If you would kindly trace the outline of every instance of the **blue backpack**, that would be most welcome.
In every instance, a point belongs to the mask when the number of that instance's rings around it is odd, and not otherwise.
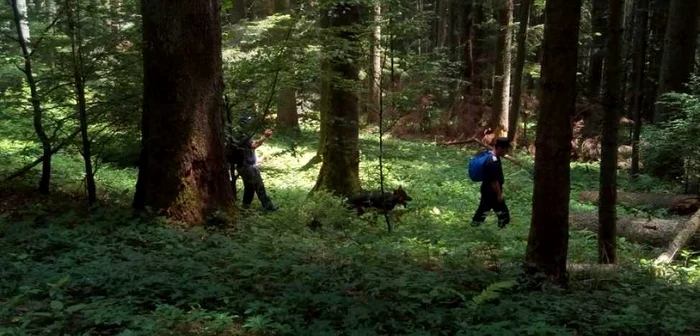
[[[469,176],[471,180],[476,182],[480,182],[484,180],[484,166],[487,160],[493,157],[494,154],[490,151],[484,151],[474,156],[469,159],[468,172],[469,170]]]

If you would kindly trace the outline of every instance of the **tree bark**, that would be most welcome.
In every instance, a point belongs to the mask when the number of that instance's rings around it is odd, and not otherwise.
[[[279,126],[283,131],[296,133],[300,131],[299,124],[299,117],[297,109],[296,89],[293,84],[295,81],[293,68],[287,64],[285,74],[288,78],[282,82],[279,95],[277,121]],[[291,31],[295,23],[293,19],[285,23],[291,26],[286,27],[281,23],[275,30],[274,34],[278,43],[289,43],[288,39],[291,35]],[[288,13],[291,15],[290,0],[279,0],[275,2],[274,13]]]
[[[229,20],[230,24],[236,24],[240,22],[240,21],[248,16],[248,0],[233,0],[233,5],[230,11]]]
[[[692,195],[660,194],[621,192],[617,191],[617,203],[651,210],[654,209],[666,209],[678,214],[685,215],[691,214],[700,209],[700,197]],[[584,191],[579,194],[578,200],[598,204],[599,196],[599,191]]]
[[[695,65],[695,52],[699,11],[700,7],[700,1],[694,0],[671,0],[670,4],[668,21],[664,43],[664,50],[662,58],[657,98],[668,92],[687,92],[685,86]],[[658,103],[655,114],[655,122],[663,122],[671,119],[670,111]]]
[[[492,114],[490,124],[492,129],[497,137],[504,137],[508,135],[508,118],[510,94],[511,54],[512,31],[511,29],[513,18],[513,0],[494,0],[494,7],[496,12],[499,28],[497,36],[496,48],[495,76],[493,93]]]
[[[38,91],[33,71],[33,64],[31,54],[31,49],[29,39],[29,31],[25,0],[11,0],[14,24],[17,32],[18,38],[17,40],[20,46],[24,60],[24,66],[22,70],[25,76],[30,89],[30,98],[33,111],[33,125],[35,132],[41,143],[43,154],[42,169],[42,173],[39,185],[39,191],[43,194],[48,194],[50,190],[51,166],[51,143],[45,131],[43,123],[43,110],[41,106],[41,100]]]
[[[609,4],[608,35],[606,65],[606,87],[604,101],[605,112],[603,123],[601,154],[600,183],[600,195],[599,210],[600,228],[598,234],[598,245],[599,263],[606,264],[612,264],[617,262],[616,241],[616,209],[618,142],[620,111],[621,107],[619,101],[620,100],[622,51],[622,21],[624,0],[610,0]]]
[[[380,108],[379,104],[380,100],[381,90],[380,84],[382,72],[381,41],[381,5],[378,1],[374,6],[374,16],[373,31],[370,40],[370,52],[371,64],[368,79],[369,97],[369,101],[366,105],[366,110],[367,122],[373,124],[378,122],[379,118]]]
[[[522,80],[526,56],[527,56],[527,34],[532,0],[522,0],[520,4],[520,19],[519,30],[517,36],[517,52],[513,84],[513,98],[509,118],[508,137],[513,147],[516,147],[516,137],[521,106],[521,98],[523,86]]]
[[[326,61],[327,71],[322,75],[331,77],[326,78],[325,88],[321,93],[326,95],[325,102],[321,107],[328,110],[322,112],[322,123],[325,127],[321,136],[324,141],[321,146],[323,162],[313,191],[325,190],[338,195],[350,196],[360,189],[359,172],[359,122],[358,99],[355,87],[359,78],[359,69],[357,63],[360,48],[358,35],[353,26],[361,21],[361,8],[359,4],[343,3],[338,3],[331,6],[323,18],[323,25],[332,28],[334,38],[341,39],[345,42],[343,56],[332,56]],[[333,55],[329,50],[324,54]],[[329,45],[325,48],[334,48]]]
[[[82,149],[81,153],[83,157],[85,169],[87,196],[88,194],[88,205],[92,206],[97,202],[96,187],[92,163],[91,142],[88,132],[88,127],[87,106],[85,94],[85,78],[83,72],[83,63],[82,36],[81,27],[76,24],[80,21],[80,0],[66,0],[66,11],[71,43],[72,59],[74,86],[76,97],[82,145]]]
[[[619,216],[616,218],[618,235],[625,238],[631,242],[657,247],[664,247],[671,243],[676,236],[684,227],[684,221],[653,218],[645,218],[630,216]],[[572,212],[570,218],[570,224],[572,229],[585,229],[593,232],[597,232],[599,228],[599,220],[596,212]],[[700,243],[700,236],[696,235],[693,239],[693,245]]]
[[[142,0],[144,50],[144,79],[143,146],[134,204],[137,209],[149,208],[163,214],[172,219],[190,224],[201,224],[216,210],[232,211],[233,195],[225,163],[223,125],[224,118],[221,42],[221,28],[219,12],[219,1],[187,0]]]
[[[545,7],[546,17],[543,50],[542,75],[541,110],[538,116],[538,129],[536,139],[536,148],[532,219],[528,240],[526,260],[545,274],[550,283],[566,287],[568,282],[566,271],[569,227],[570,157],[572,134],[571,111],[575,109],[576,89],[576,75],[578,56],[578,42],[581,11],[581,0],[548,0]]]
[[[639,148],[642,124],[643,122],[643,108],[645,88],[645,82],[644,77],[646,66],[646,60],[649,13],[649,0],[639,0],[637,6],[635,17],[634,47],[633,68],[633,104],[631,113],[634,115],[634,126],[632,140],[632,153],[631,176],[636,177],[639,173]]]
[[[663,52],[664,39],[668,18],[668,10],[670,0],[652,0],[650,20],[650,27],[651,35],[649,41],[650,56],[649,65],[649,69],[646,75],[645,102],[644,103],[644,117],[646,122],[653,123],[655,118],[655,104],[658,87],[658,80],[660,75],[661,63]]]
[[[686,245],[689,240],[693,238],[700,227],[700,211],[697,211],[691,218],[685,225],[685,226],[676,236],[670,244],[665,252],[658,257],[655,261],[656,264],[663,263],[661,264],[669,263],[675,258],[682,248]]]
[[[588,97],[591,101],[595,101],[599,99],[601,85],[603,72],[603,65],[607,32],[607,21],[606,17],[608,5],[608,1],[604,0],[592,0],[592,28],[593,40],[592,42],[587,91],[588,91]]]
[[[474,29],[473,34],[473,63],[472,61],[473,68],[471,80],[473,89],[473,94],[481,94],[481,92],[486,86],[486,70],[489,53],[489,49],[486,42],[487,34],[486,30],[484,26],[487,20],[485,16],[484,3],[479,1],[473,1],[472,4]]]
[[[464,22],[462,24],[462,30],[461,34],[462,39],[461,43],[464,47],[463,52],[464,52],[463,59],[463,75],[466,82],[473,81],[474,60],[473,57],[474,40],[473,23],[474,19],[473,8],[473,0],[466,0],[462,6]]]

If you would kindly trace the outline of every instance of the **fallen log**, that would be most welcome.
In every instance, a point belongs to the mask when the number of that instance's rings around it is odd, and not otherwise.
[[[700,197],[693,195],[661,194],[638,193],[622,192],[618,191],[617,196],[617,202],[621,204],[653,209],[662,208],[668,209],[672,212],[682,215],[689,215],[694,213],[700,209]],[[579,200],[598,204],[599,191],[584,191],[579,194]]]
[[[669,245],[666,251],[659,256],[655,261],[656,264],[666,264],[672,261],[691,238],[696,237],[697,239],[696,233],[700,227],[700,211],[698,211],[685,223],[685,227],[680,231]]]
[[[26,165],[14,173],[5,178],[5,181],[9,181],[18,177],[22,176],[27,173],[33,168],[43,161],[45,155],[43,155],[31,163]],[[73,133],[63,142],[51,149],[50,156],[55,154],[69,144],[71,140],[77,136],[81,132],[78,130]]]
[[[682,221],[674,220],[651,218],[643,218],[631,216],[617,216],[617,222],[616,229],[618,237],[624,237],[631,242],[640,243],[656,247],[664,247],[671,243],[679,232],[686,226]],[[599,223],[597,213],[593,212],[572,212],[568,218],[572,229],[586,229],[597,233]],[[691,234],[692,244],[700,247],[700,236]]]

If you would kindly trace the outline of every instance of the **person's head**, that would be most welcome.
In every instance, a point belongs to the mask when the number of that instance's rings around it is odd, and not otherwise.
[[[239,119],[239,124],[240,126],[244,126],[250,124],[252,121],[252,117],[247,115],[241,115]]]
[[[498,156],[503,156],[508,153],[508,151],[510,148],[510,143],[507,137],[496,138],[494,149],[494,154]]]

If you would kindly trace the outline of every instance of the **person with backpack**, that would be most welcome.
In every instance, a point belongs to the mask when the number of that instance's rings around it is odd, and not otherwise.
[[[503,192],[504,176],[500,158],[506,154],[510,148],[510,144],[508,138],[497,138],[494,151],[485,151],[471,158],[469,162],[469,174],[472,181],[481,181],[480,194],[480,203],[472,219],[472,226],[477,227],[484,223],[487,211],[494,210],[497,216],[499,228],[505,228],[510,222],[510,214],[504,198]]]
[[[248,209],[252,203],[253,199],[256,193],[265,211],[274,211],[279,208],[273,203],[268,196],[258,166],[257,157],[255,150],[261,146],[274,133],[268,128],[259,139],[253,140],[252,135],[242,132],[240,136],[231,140],[229,145],[228,158],[229,164],[234,165],[239,175],[243,180],[244,188],[242,203],[243,209]],[[248,116],[244,116],[239,119],[239,123],[242,129],[251,122],[252,118]]]

